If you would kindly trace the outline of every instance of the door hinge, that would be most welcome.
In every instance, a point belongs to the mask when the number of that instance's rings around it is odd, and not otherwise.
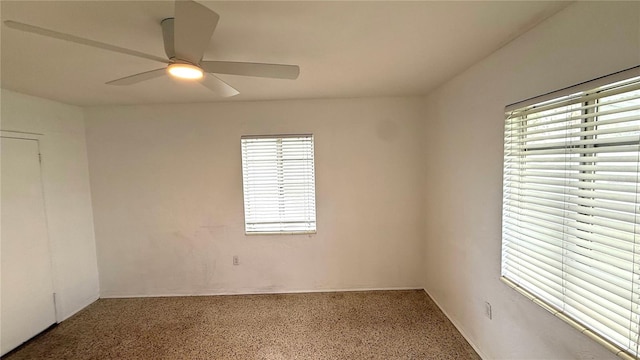
[[[39,163],[42,163],[42,157],[41,153],[38,153]]]

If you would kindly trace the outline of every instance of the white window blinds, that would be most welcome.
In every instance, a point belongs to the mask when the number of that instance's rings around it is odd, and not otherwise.
[[[245,223],[246,234],[265,233],[314,233],[316,229],[314,154],[313,135],[288,135],[284,136],[241,137],[243,180]]]
[[[629,71],[620,82],[620,75],[607,81],[581,84],[579,92],[574,88],[545,101],[506,111],[503,204],[502,275],[510,284],[561,318],[579,328],[586,327],[588,335],[617,349],[620,353],[637,357],[640,331],[640,187],[640,77],[630,78]],[[636,68],[631,74],[639,75]]]

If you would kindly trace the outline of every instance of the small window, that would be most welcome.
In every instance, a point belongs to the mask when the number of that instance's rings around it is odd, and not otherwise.
[[[507,283],[560,318],[577,327],[619,353],[637,357],[640,343],[640,240],[640,87],[639,67],[530,101],[528,105],[516,105],[506,111],[505,134],[502,243],[502,276]]]
[[[245,234],[282,234],[315,233],[316,227],[314,153],[313,135],[281,135],[277,136],[245,136],[241,137],[245,227]]]

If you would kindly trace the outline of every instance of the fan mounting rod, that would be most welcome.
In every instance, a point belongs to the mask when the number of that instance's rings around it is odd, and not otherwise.
[[[166,18],[161,21],[162,32],[163,36],[164,46],[165,52],[169,60],[175,60],[174,35],[174,17],[169,17],[171,18]]]

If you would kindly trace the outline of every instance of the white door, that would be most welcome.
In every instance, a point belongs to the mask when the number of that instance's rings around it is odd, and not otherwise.
[[[2,356],[56,322],[54,304],[50,254],[48,240],[39,157],[39,145],[37,140],[0,137],[1,198],[0,229],[1,244],[0,293],[0,348]]]

